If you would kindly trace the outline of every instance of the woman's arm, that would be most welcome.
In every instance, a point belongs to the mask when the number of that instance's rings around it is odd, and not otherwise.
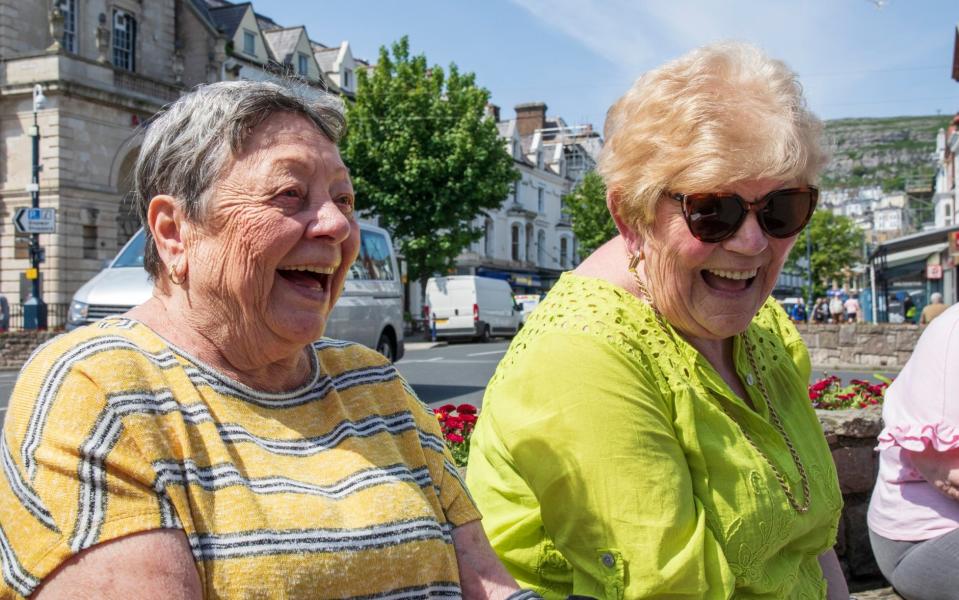
[[[827,583],[827,600],[848,600],[850,597],[847,584],[839,563],[835,550],[831,549],[821,555],[818,559]]]
[[[452,535],[459,568],[460,580],[464,599],[469,600],[477,599],[486,600],[504,600],[520,589],[516,582],[496,556],[479,521],[474,521],[453,529]]]
[[[33,600],[56,600],[72,598],[99,598],[105,600],[124,600],[130,598],[149,600],[202,600],[202,588],[188,541],[181,530],[161,529],[131,535],[100,544],[84,550],[62,565],[48,577],[32,596]]]
[[[959,448],[941,452],[928,446],[923,452],[916,452],[903,449],[902,451],[926,480],[944,494],[954,500],[959,501]]]

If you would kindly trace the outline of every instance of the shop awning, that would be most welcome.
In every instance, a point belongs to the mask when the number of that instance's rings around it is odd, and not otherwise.
[[[888,269],[894,267],[915,262],[924,261],[930,256],[941,252],[950,246],[947,242],[943,242],[902,251],[889,254],[886,256],[885,265]]]

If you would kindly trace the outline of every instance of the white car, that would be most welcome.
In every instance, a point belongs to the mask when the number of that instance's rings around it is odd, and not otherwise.
[[[361,248],[359,257],[351,267],[341,295],[328,318],[325,333],[326,337],[357,342],[374,349],[393,361],[399,360],[404,353],[403,322],[403,291],[394,251],[389,235],[384,229],[361,222]],[[145,236],[142,228],[124,247],[110,265],[81,287],[74,296],[70,306],[66,329],[71,329],[88,324],[108,316],[122,313],[150,298],[153,287],[143,266]]]

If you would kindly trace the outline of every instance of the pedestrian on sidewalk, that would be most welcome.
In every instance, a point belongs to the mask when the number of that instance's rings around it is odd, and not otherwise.
[[[934,319],[943,313],[948,307],[948,306],[943,303],[943,295],[937,291],[931,294],[930,299],[931,303],[924,307],[920,315],[920,325],[928,325]]]
[[[527,597],[498,561],[479,524],[480,516],[456,471],[437,422],[384,357],[360,345],[320,338],[361,244],[351,180],[336,145],[346,125],[339,98],[313,90],[309,99],[273,82],[234,81],[205,85],[183,96],[150,121],[134,171],[134,197],[146,234],[144,265],[155,285],[152,298],[129,312],[68,333],[39,349],[21,372],[5,422],[2,442],[4,484],[0,489],[1,598],[156,598],[477,597]]]
[[[843,322],[844,312],[844,303],[838,292],[834,293],[829,301],[829,310],[831,321],[836,324]]]
[[[845,312],[845,321],[848,323],[856,323],[858,322],[861,309],[857,295],[853,294],[843,303],[843,308]]]
[[[822,124],[807,108],[794,72],[749,44],[727,43],[703,47],[643,75],[609,111],[599,168],[608,189],[607,202],[619,233],[559,280],[519,334],[489,384],[472,443],[467,479],[494,547],[519,582],[554,600],[571,595],[599,598],[849,598],[834,550],[842,502],[836,471],[820,425],[808,399],[809,355],[796,328],[771,294],[786,257],[815,209],[819,191],[812,185],[826,160],[819,141]]]
[[[872,547],[881,571],[897,592],[909,600],[945,600],[957,598],[959,591],[959,400],[959,305],[944,311],[924,330],[909,361],[887,391],[883,407],[884,430],[878,435],[879,471],[868,513],[868,523]]]
[[[822,324],[829,321],[829,307],[826,298],[819,297],[814,305],[813,314],[813,319],[815,323]]]

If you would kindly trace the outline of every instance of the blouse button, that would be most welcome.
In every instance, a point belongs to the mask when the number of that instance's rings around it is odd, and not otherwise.
[[[754,376],[751,372],[746,375],[746,383],[751,386],[754,385],[754,380],[755,382]]]
[[[615,566],[615,559],[612,554],[608,553],[604,553],[601,558],[602,563],[606,568],[611,568]]]

